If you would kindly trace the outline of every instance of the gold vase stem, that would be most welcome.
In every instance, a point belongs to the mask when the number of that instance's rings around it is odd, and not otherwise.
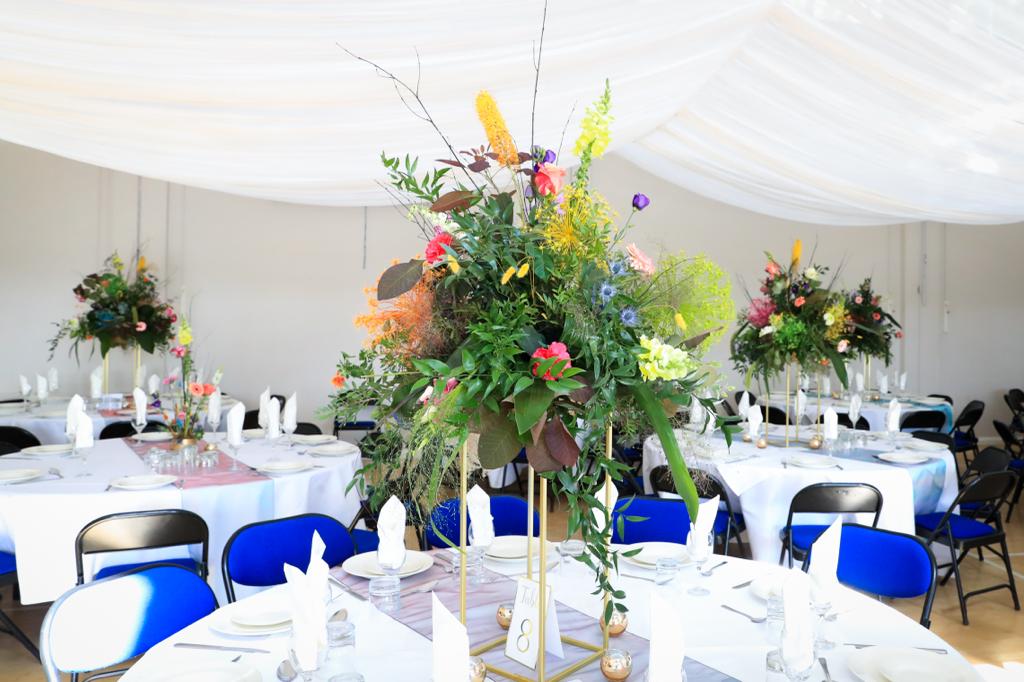
[[[466,622],[467,600],[466,588],[467,584],[467,479],[468,457],[468,442],[464,441],[461,447],[459,472],[460,482],[460,503],[459,507],[460,519],[460,573],[459,577],[460,583],[460,619],[464,626]]]
[[[612,529],[611,523],[612,513],[611,489],[609,485],[611,479],[606,475],[604,503],[607,511],[606,524],[603,536],[607,555],[610,548]],[[607,651],[609,644],[609,634],[607,625],[604,621],[607,611],[610,596],[606,591],[603,597],[603,609],[600,617],[603,635],[603,648]],[[613,430],[610,423],[606,429],[605,455],[608,460],[612,460],[612,450]],[[606,583],[609,576],[609,569],[605,566],[604,571]]]
[[[103,380],[102,384],[103,388],[103,393],[106,394],[110,392],[109,385],[109,354],[103,356]]]
[[[143,386],[143,381],[141,375],[140,377],[141,369],[141,348],[137,345],[135,348],[135,366],[133,374],[134,384],[133,388]]]
[[[532,540],[534,536],[534,482],[535,478],[533,466],[528,465],[527,501],[528,505],[527,526],[527,580],[533,580],[533,545]]]
[[[791,384],[791,366],[787,361],[786,368],[786,387],[785,410],[785,446],[788,448],[790,444],[790,433],[789,429],[790,425]]]
[[[538,682],[545,682],[545,671],[546,653],[545,640],[547,596],[546,592],[547,582],[546,545],[548,516],[547,511],[547,479],[541,475],[539,479],[540,529],[539,539],[540,543],[539,556],[540,561],[539,572],[538,631],[539,642],[538,647],[538,671],[539,675]]]

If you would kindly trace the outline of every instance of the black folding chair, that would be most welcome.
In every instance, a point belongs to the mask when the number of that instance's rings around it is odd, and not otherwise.
[[[941,399],[948,403],[951,407],[954,403],[952,397],[944,394],[929,394],[928,397]]]
[[[936,410],[924,410],[912,412],[904,416],[900,423],[900,431],[913,431],[924,430],[938,432],[942,430],[945,425],[946,418],[944,413]]]
[[[975,432],[975,427],[980,420],[984,411],[985,406],[982,401],[971,400],[964,408],[956,419],[953,426],[953,434],[956,453],[964,453],[966,459],[967,452],[978,453],[978,438]]]
[[[6,443],[17,448],[19,451],[25,448],[41,445],[40,441],[35,435],[23,428],[14,426],[0,426],[0,442]]]
[[[25,633],[0,608],[0,631],[11,635],[29,651],[35,658],[39,660],[39,651],[37,647]],[[0,551],[0,587],[12,586],[17,594],[18,584],[15,555]]]
[[[955,577],[963,624],[968,626],[967,599],[977,595],[1005,588],[1010,590],[1015,610],[1021,610],[1008,550],[1000,509],[1017,484],[1018,476],[1014,471],[1000,471],[981,475],[968,484],[958,495],[947,511],[916,516],[918,532],[930,546],[934,541],[948,546],[952,554],[952,561],[938,568],[950,568],[940,582],[945,585],[951,575]],[[1007,573],[1007,582],[964,593],[959,565],[974,548],[989,550],[1002,559]],[[960,505],[973,503],[989,511],[985,517],[972,518],[953,512]]]
[[[868,431],[870,430],[869,422],[863,417],[859,415],[856,426],[854,426],[848,413],[837,413],[837,423],[849,429],[863,430]],[[824,413],[817,418],[817,423],[824,423]]]
[[[1011,412],[1012,417],[1010,424],[1011,429],[1016,433],[1024,433],[1024,392],[1020,389],[1012,389],[1004,395],[1004,400]]]
[[[258,421],[259,409],[246,411],[243,420],[243,429],[250,429],[261,428]],[[287,398],[281,395],[273,394],[269,398],[279,400],[279,405],[283,408]]]
[[[1009,468],[1017,472],[1019,477],[1024,477],[1024,443],[1015,435],[1007,424],[998,420],[992,420],[995,429],[1003,441],[1005,449],[1010,456]],[[1019,503],[1024,485],[1024,478],[1020,478],[1007,512],[1007,521],[1009,521],[1015,506]]]
[[[766,421],[768,424],[779,425],[783,425],[787,423],[787,418],[785,410],[774,406],[767,406],[767,412]],[[794,420],[789,420],[789,424],[795,424]]]
[[[782,544],[779,562],[780,566],[788,553],[788,566],[792,569],[794,558],[802,561],[810,547],[828,527],[828,525],[793,525],[794,515],[804,513],[829,514],[868,513],[873,515],[871,527],[877,526],[883,502],[881,492],[874,486],[864,483],[819,483],[805,487],[794,496],[791,502],[786,525],[780,533]]]
[[[111,423],[103,428],[99,436],[99,440],[110,439],[121,439],[133,436],[136,432],[130,421],[120,421]],[[160,422],[148,422],[142,432],[160,432],[168,430],[167,426]]]
[[[298,422],[295,429],[294,434],[301,435],[322,435],[322,429],[315,424],[306,422]]]

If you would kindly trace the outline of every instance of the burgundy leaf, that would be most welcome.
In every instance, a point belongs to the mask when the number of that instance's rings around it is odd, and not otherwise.
[[[455,190],[446,193],[439,197],[430,208],[435,212],[443,212],[463,210],[470,205],[470,200],[475,197],[475,193],[471,191],[461,190]]]
[[[543,430],[543,439],[550,456],[565,467],[574,466],[580,457],[580,448],[559,417],[555,417],[546,424]]]

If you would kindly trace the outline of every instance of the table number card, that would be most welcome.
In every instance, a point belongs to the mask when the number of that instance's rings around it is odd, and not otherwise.
[[[519,578],[511,623],[509,628],[505,651],[506,656],[531,669],[535,669],[538,661],[539,643],[539,620],[540,588],[538,583],[524,578]],[[564,658],[555,605],[550,586],[546,586],[545,650],[559,658]]]

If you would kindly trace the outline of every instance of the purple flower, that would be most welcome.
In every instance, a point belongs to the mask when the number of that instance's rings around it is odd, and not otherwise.
[[[650,199],[646,195],[641,193],[638,193],[633,196],[632,203],[633,208],[638,211],[641,211],[645,208],[650,204]]]
[[[534,172],[538,171],[541,164],[548,163],[554,163],[557,157],[556,153],[550,149],[545,149],[538,146],[534,146],[533,151],[533,156],[535,160],[533,167]]]
[[[623,324],[631,327],[636,325],[638,321],[638,315],[635,309],[627,307],[621,310],[620,315],[620,319]]]
[[[617,292],[616,288],[609,283],[605,282],[600,286],[599,290],[599,294],[602,299],[606,303],[615,296]]]

